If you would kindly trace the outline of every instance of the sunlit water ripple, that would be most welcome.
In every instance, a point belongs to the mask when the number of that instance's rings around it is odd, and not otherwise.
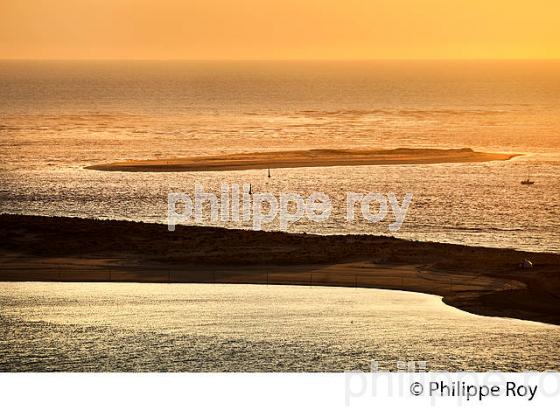
[[[516,320],[474,316],[444,305],[438,297],[398,291],[284,286],[177,284],[138,284],[0,283],[0,371],[327,371],[368,370],[371,360],[377,360],[383,370],[396,370],[397,361],[426,361],[429,370],[484,371],[559,370],[560,327]]]
[[[360,220],[350,225],[345,219],[345,192],[395,192],[400,200],[409,191],[415,196],[402,229],[394,235],[404,238],[542,251],[560,252],[560,67],[558,62],[440,62],[286,63],[122,62],[5,62],[0,62],[0,212],[108,218],[165,223],[169,191],[193,192],[196,181],[217,194],[221,183],[252,183],[255,192],[294,192],[303,195],[322,190],[333,200],[334,214],[325,224],[303,220],[288,229],[301,232],[389,234],[386,223],[373,224]],[[271,180],[261,171],[202,173],[109,173],[82,169],[87,165],[118,160],[309,148],[393,148],[397,147],[470,148],[485,151],[526,153],[523,157],[500,163],[315,168],[274,170]],[[530,187],[519,184],[529,173],[536,183]],[[278,219],[263,229],[278,229]],[[218,222],[231,228],[240,225]]]

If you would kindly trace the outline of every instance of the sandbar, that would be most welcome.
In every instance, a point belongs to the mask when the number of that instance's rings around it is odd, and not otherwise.
[[[378,165],[429,164],[452,163],[466,163],[508,160],[520,154],[478,152],[469,148],[453,149],[420,149],[399,148],[386,150],[340,149],[321,149],[263,152],[244,153],[209,156],[199,156],[180,158],[150,159],[142,160],[131,160],[86,166],[86,169],[105,171],[152,172],[187,172],[249,170],[287,168]]]

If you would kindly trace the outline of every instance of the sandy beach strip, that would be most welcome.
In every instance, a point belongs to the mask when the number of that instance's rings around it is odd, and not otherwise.
[[[455,149],[417,149],[399,148],[388,150],[328,149],[321,149],[231,154],[216,156],[203,156],[199,157],[134,160],[92,165],[85,168],[88,169],[106,171],[166,172],[186,172],[209,171],[244,170],[311,167],[375,165],[426,164],[449,163],[465,163],[509,160],[519,154],[476,152],[469,148]]]

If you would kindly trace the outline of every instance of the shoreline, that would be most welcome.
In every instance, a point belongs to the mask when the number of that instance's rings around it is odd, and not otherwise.
[[[284,168],[319,167],[375,165],[433,164],[448,163],[466,163],[508,160],[522,154],[512,154],[477,152],[469,148],[455,149],[421,149],[399,148],[398,149],[376,150],[341,149],[320,149],[285,151],[230,154],[219,156],[203,156],[197,157],[132,160],[87,166],[84,169],[104,171],[145,172],[190,172],[273,169]]]
[[[45,217],[1,214],[0,219],[0,281],[127,282],[171,283],[220,283],[356,287],[411,291],[441,296],[445,304],[479,315],[508,317],[560,325],[560,255],[402,240],[389,237],[365,235],[335,235],[327,236],[239,230],[178,225],[175,232],[168,232],[166,225],[60,217]],[[533,270],[520,270],[516,264],[525,258],[533,260]]]

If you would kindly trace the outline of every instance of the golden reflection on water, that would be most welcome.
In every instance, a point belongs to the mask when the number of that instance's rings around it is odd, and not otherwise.
[[[0,316],[2,336],[0,340],[0,370],[143,371],[339,371],[355,369],[367,370],[371,359],[379,360],[382,369],[395,370],[397,360],[426,360],[430,370],[496,370],[509,371],[532,370],[558,370],[558,345],[560,341],[560,327],[510,319],[488,318],[468,314],[444,305],[438,297],[398,291],[309,287],[244,285],[9,283],[1,283],[0,288]]]
[[[560,252],[560,221],[558,208],[560,169],[560,61],[497,62],[485,61],[396,62],[60,62],[1,61],[0,66],[0,181],[1,212],[106,218],[166,223],[168,192],[193,192],[196,182],[215,194],[222,183],[251,183],[256,192],[294,192],[306,197],[313,191],[322,191],[332,199],[334,208],[328,223],[309,223],[305,218],[289,229],[323,234],[342,233],[390,234],[386,223],[346,222],[344,209],[345,192],[394,192],[400,198],[413,191],[414,199],[398,236],[409,239],[553,252]],[[275,170],[271,179],[264,172],[152,173],[105,173],[82,168],[89,165],[124,160],[296,149],[355,148],[398,148],[472,148],[480,151],[528,153],[511,161],[489,163],[296,169]],[[529,174],[536,183],[530,187],[519,184]],[[280,229],[277,220],[264,229]],[[218,223],[231,228],[240,224]]]

